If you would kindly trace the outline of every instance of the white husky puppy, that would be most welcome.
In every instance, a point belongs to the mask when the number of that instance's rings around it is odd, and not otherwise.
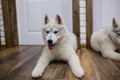
[[[111,28],[106,28],[108,29],[98,31],[93,33],[91,37],[91,47],[96,51],[101,52],[103,57],[106,57],[113,60],[117,60],[120,61],[120,54],[118,52],[114,52],[118,49],[120,49],[120,24],[117,23],[113,17],[113,24]]]
[[[45,47],[40,58],[37,63],[37,64],[32,73],[32,77],[34,78],[38,78],[42,76],[44,70],[50,62],[50,61],[55,60],[63,60],[67,61],[72,70],[73,74],[77,77],[80,78],[84,75],[84,71],[80,64],[79,58],[78,57],[75,51],[77,50],[77,44],[75,35],[71,33],[69,33],[60,16],[58,15],[56,15],[56,19],[51,19],[46,15],[44,19],[44,26],[42,28],[42,32],[43,38],[45,42]]]

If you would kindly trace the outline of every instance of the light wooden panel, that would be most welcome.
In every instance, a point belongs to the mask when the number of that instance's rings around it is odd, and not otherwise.
[[[86,0],[86,17],[87,15],[86,20],[86,39],[87,41],[86,42],[87,48],[90,48],[90,39],[93,29],[93,21],[92,23],[93,19],[92,4],[94,2],[91,0]]]
[[[73,31],[77,37],[77,41],[78,49],[80,49],[80,24],[79,11],[79,0],[73,0]]]

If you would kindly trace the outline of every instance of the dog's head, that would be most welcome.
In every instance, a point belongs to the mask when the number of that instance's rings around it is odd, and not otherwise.
[[[48,45],[48,47],[51,51],[57,44],[59,44],[61,40],[64,36],[67,31],[67,29],[66,29],[62,19],[61,19],[60,15],[56,15],[55,19],[52,19],[50,18],[46,15],[45,14],[44,20],[44,24],[42,28],[42,34],[46,45]]]
[[[116,43],[120,45],[120,24],[117,22],[116,22],[115,18],[113,18],[112,27],[113,25],[112,30],[112,36],[111,36]]]

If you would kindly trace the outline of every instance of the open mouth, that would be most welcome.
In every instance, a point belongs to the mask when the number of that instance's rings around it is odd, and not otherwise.
[[[51,51],[55,46],[55,44],[48,44],[48,47]]]

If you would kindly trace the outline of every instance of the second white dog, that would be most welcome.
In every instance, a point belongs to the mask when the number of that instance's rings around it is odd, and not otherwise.
[[[102,56],[113,60],[117,60],[120,61],[120,53],[116,52],[117,49],[120,49],[120,24],[119,24],[114,20],[116,19],[113,19],[113,23],[112,27],[108,28],[104,30],[101,30],[93,33],[91,37],[91,46],[94,50],[102,53]]]

